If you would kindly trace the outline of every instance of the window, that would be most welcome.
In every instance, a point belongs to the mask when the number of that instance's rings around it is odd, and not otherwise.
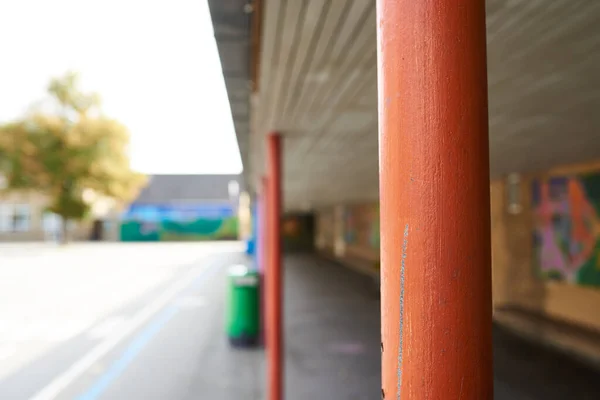
[[[31,214],[31,208],[27,205],[15,205],[13,212],[13,230],[16,232],[27,232],[30,230]]]
[[[44,231],[48,233],[51,232],[55,232],[61,229],[61,220],[59,216],[53,213],[48,212],[44,214],[42,222],[42,226]]]
[[[29,205],[21,204],[16,205],[12,204],[0,204],[0,232],[27,232],[30,230],[31,218],[31,209]]]
[[[11,228],[12,224],[11,219],[12,221],[12,214],[11,210],[12,206],[5,204],[0,204],[0,232],[4,233],[5,232],[11,232],[12,230]]]
[[[228,185],[228,189],[229,195],[231,198],[235,198],[238,196],[239,192],[239,183],[236,181],[230,181]]]

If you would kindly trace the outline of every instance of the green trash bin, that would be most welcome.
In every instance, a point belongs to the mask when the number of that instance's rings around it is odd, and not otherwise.
[[[235,265],[230,268],[228,276],[229,292],[228,317],[227,320],[227,333],[230,343],[236,347],[246,347],[258,345],[259,340],[259,331],[260,319],[259,312],[260,308],[259,279],[258,273],[242,265]]]

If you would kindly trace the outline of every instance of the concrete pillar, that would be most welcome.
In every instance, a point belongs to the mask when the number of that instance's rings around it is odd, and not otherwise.
[[[419,400],[424,399],[493,399],[492,358],[492,329],[489,179],[485,9],[485,0],[442,1],[434,0],[377,0],[381,226],[382,288],[382,394],[385,399]]]
[[[284,379],[282,310],[283,306],[282,288],[283,284],[281,264],[281,226],[280,221],[282,205],[282,199],[281,180],[282,176],[281,167],[281,139],[278,133],[273,133],[268,136],[268,200],[268,249],[268,263],[265,277],[266,283],[267,329],[267,374],[268,384],[267,400],[283,400]]]

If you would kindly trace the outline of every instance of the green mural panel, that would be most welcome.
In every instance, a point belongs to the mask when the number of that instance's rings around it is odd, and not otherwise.
[[[231,204],[212,204],[208,203],[190,204],[134,204],[130,205],[122,217],[121,236],[121,241],[183,241],[206,240],[234,240],[238,238],[238,219]]]
[[[136,242],[149,241],[160,241],[160,235],[158,231],[154,229],[147,229],[144,224],[136,221],[126,221],[121,224],[120,231],[120,237],[122,241],[132,241]]]
[[[160,235],[161,240],[166,241],[197,240],[233,240],[237,239],[237,218],[234,217],[217,220],[211,219],[200,219],[186,223],[167,221],[162,224]]]
[[[156,223],[146,223],[134,221],[128,221],[121,224],[121,241],[185,241],[208,240],[237,240],[238,234],[238,221],[237,217],[228,217],[221,219],[197,219],[193,221],[186,222],[170,221],[164,221]]]

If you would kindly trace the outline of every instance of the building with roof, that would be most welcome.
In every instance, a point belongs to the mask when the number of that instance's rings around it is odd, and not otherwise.
[[[47,210],[49,202],[48,198],[40,193],[34,191],[24,192],[0,193],[0,242],[28,242],[57,241],[62,234],[62,221],[60,217]],[[98,198],[91,199],[91,217],[82,221],[69,221],[67,229],[69,240],[79,241],[94,240],[112,241],[117,239],[117,235],[115,221],[118,214],[116,204],[108,198]]]
[[[149,177],[149,183],[140,193],[136,200],[128,206],[121,218],[120,237],[121,241],[162,241],[185,240],[236,240],[239,235],[239,215],[241,181],[240,175],[154,175]]]

